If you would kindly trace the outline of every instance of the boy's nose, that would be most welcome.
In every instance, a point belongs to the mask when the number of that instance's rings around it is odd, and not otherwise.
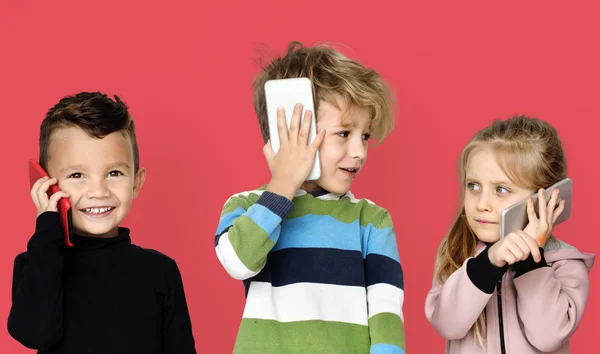
[[[89,187],[87,193],[87,197],[90,198],[105,198],[110,196],[110,191],[105,181],[103,180],[99,180],[101,181],[92,181],[89,183]]]
[[[350,147],[349,150],[349,156],[355,159],[359,159],[363,160],[366,156],[367,150],[361,139],[361,141],[359,142],[353,142]]]

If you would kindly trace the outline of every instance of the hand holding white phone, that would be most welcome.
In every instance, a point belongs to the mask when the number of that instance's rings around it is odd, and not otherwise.
[[[316,121],[312,87],[311,81],[307,78],[293,78],[291,79],[270,80],[265,83],[265,91],[267,107],[267,112],[271,147],[274,153],[278,152],[281,146],[280,135],[277,122],[278,116],[277,111],[278,107],[283,107],[288,131],[292,128],[292,122],[294,107],[299,103],[303,105],[303,110],[300,114],[300,128],[301,130],[306,110],[312,112],[308,133],[307,145],[312,145],[317,138],[316,127]],[[321,173],[319,153],[317,151],[310,171],[305,180],[316,180],[320,178]]]

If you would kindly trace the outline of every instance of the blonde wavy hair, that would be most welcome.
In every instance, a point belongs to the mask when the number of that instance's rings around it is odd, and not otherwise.
[[[535,118],[530,118],[523,116],[516,116],[506,120],[496,120],[489,126],[475,134],[471,141],[464,147],[460,156],[458,166],[459,179],[461,183],[461,207],[449,232],[439,246],[436,262],[435,279],[442,285],[450,275],[460,268],[466,259],[474,256],[476,250],[477,238],[470,228],[465,217],[464,198],[466,186],[466,168],[468,160],[472,153],[483,147],[491,147],[494,152],[499,165],[511,182],[523,188],[534,190],[547,187],[565,178],[566,174],[566,161],[564,151],[556,129],[546,122]],[[480,345],[484,346],[486,335],[486,319],[484,311],[472,327],[473,335]]]
[[[259,122],[264,142],[268,141],[269,133],[264,84],[269,80],[305,77],[311,79],[315,100],[315,110],[318,111],[319,102],[324,101],[339,109],[338,99],[342,100],[346,111],[356,108],[365,109],[371,113],[372,119],[372,138],[377,139],[378,145],[387,137],[394,127],[394,97],[388,85],[383,81],[375,70],[366,68],[356,61],[349,59],[339,52],[324,44],[306,48],[299,42],[294,41],[289,44],[286,54],[269,62],[266,66],[262,66],[260,73],[253,82],[253,96],[254,106]]]

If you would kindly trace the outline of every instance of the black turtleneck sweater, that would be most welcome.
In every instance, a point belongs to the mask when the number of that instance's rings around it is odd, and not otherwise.
[[[28,348],[39,349],[38,353],[85,354],[183,354],[196,353],[194,340],[180,272],[174,260],[156,251],[142,248],[131,243],[128,229],[119,228],[119,236],[112,238],[98,238],[75,236],[73,248],[64,247],[62,229],[57,212],[47,212],[40,215],[36,222],[36,232],[28,242],[27,251],[18,255],[15,260],[13,278],[12,305],[8,321],[8,328],[10,335]]]

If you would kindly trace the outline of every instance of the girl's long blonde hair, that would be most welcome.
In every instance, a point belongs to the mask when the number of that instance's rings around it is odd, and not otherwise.
[[[478,132],[464,148],[459,158],[458,167],[459,179],[461,183],[461,207],[449,232],[439,246],[436,262],[435,279],[442,285],[452,273],[459,269],[467,258],[474,256],[478,239],[470,228],[465,217],[464,198],[466,184],[465,180],[467,161],[471,154],[482,147],[491,147],[495,154],[499,165],[511,182],[523,188],[535,190],[552,185],[566,177],[566,162],[562,145],[557,132],[550,124],[539,119],[522,116],[516,116],[506,120],[496,120],[489,126]],[[475,338],[481,345],[485,345],[486,331],[485,310],[479,317],[471,329]]]

